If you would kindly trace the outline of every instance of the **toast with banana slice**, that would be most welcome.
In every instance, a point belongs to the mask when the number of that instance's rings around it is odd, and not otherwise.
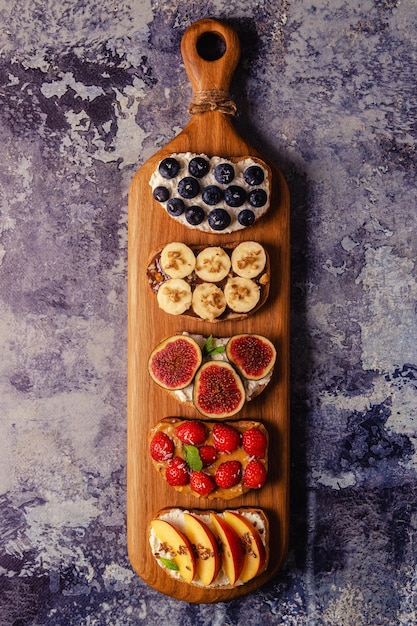
[[[147,269],[148,284],[156,295],[159,307],[167,313],[173,315],[182,315],[214,322],[230,319],[237,320],[254,313],[265,303],[269,295],[270,277],[270,262],[268,253],[262,245],[254,240],[238,243],[232,243],[219,246],[195,245],[189,246],[182,242],[171,242],[154,252],[150,257]]]

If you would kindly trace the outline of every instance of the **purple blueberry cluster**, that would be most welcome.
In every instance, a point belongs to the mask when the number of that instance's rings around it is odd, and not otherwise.
[[[213,173],[216,184],[204,184],[204,177],[210,173],[210,161],[202,156],[195,156],[188,162],[188,173],[177,181],[174,194],[171,190],[173,185],[160,184],[153,189],[153,196],[159,203],[166,203],[166,210],[173,218],[184,214],[185,219],[190,226],[199,226],[206,218],[210,228],[215,231],[222,231],[229,227],[232,218],[230,209],[240,209],[236,216],[240,225],[244,227],[252,225],[256,218],[256,210],[267,205],[268,197],[266,191],[259,186],[264,182],[265,176],[263,168],[257,164],[251,165],[244,170],[243,175],[247,188],[243,187],[236,178],[236,171],[232,164],[226,162],[217,164],[214,168]],[[167,157],[160,162],[158,169],[160,176],[168,181],[176,179],[181,169],[181,163],[174,157]]]

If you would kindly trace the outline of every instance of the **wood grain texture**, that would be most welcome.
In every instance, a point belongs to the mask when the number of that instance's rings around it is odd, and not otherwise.
[[[144,164],[133,178],[129,194],[128,293],[128,424],[127,495],[128,549],[132,566],[145,582],[160,591],[181,600],[206,603],[230,600],[254,590],[271,578],[281,566],[287,550],[289,509],[289,265],[290,252],[289,231],[289,192],[281,172],[235,131],[231,117],[218,111],[210,111],[193,116],[182,132]],[[148,449],[148,432],[158,421],[167,416],[201,418],[194,408],[182,405],[153,383],[147,371],[147,360],[152,349],[165,337],[181,331],[225,337],[244,332],[263,334],[272,340],[277,347],[278,357],[271,383],[260,396],[245,406],[235,419],[250,418],[264,422],[270,434],[269,471],[267,483],[259,492],[254,491],[229,501],[200,499],[175,492],[153,468]],[[161,311],[147,283],[146,270],[150,252],[172,241],[181,241],[190,245],[216,245],[253,239],[262,243],[269,252],[271,265],[271,284],[268,302],[255,314],[243,320],[222,322],[214,325],[202,320],[168,315]],[[162,507],[179,507],[185,508],[216,509],[247,507],[262,508],[270,518],[270,557],[268,569],[260,576],[246,584],[232,589],[208,589],[191,585],[172,579],[156,563],[148,542],[149,522]],[[153,198],[149,180],[160,160],[173,153],[188,151],[230,157],[256,156],[264,159],[272,169],[271,209],[254,226],[231,234],[210,234],[184,227],[172,220]],[[182,53],[193,89],[227,89],[239,57],[239,47],[236,33],[226,25],[214,20],[202,20],[190,27],[183,38]],[[226,53],[219,61],[206,61],[198,57],[196,46],[199,36],[208,31],[216,32],[226,44]]]

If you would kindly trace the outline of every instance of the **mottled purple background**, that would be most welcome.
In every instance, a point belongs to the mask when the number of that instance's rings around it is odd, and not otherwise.
[[[186,1],[0,0],[1,35],[0,284],[0,441],[0,626],[82,626],[283,624],[293,626],[410,626],[417,622],[417,580],[416,545],[417,507],[416,144],[417,4],[412,0],[323,0],[218,0],[201,3]],[[132,175],[141,164],[185,125],[191,92],[178,48],[183,32],[192,22],[206,15],[228,19],[236,28],[242,41],[242,59],[232,90],[239,109],[238,128],[280,167],[288,179],[292,198],[292,499],[290,552],[283,571],[260,591],[228,604],[188,605],[154,592],[133,573],[126,554],[125,518],[126,422],[126,288],[127,192]]]

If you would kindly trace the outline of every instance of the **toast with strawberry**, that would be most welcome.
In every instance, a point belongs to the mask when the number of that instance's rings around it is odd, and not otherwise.
[[[202,421],[167,417],[160,421],[149,433],[149,451],[155,468],[175,490],[201,498],[221,498],[227,500],[237,497],[252,489],[261,489],[266,480],[268,469],[268,432],[262,423],[254,420],[244,420],[229,422]]]

